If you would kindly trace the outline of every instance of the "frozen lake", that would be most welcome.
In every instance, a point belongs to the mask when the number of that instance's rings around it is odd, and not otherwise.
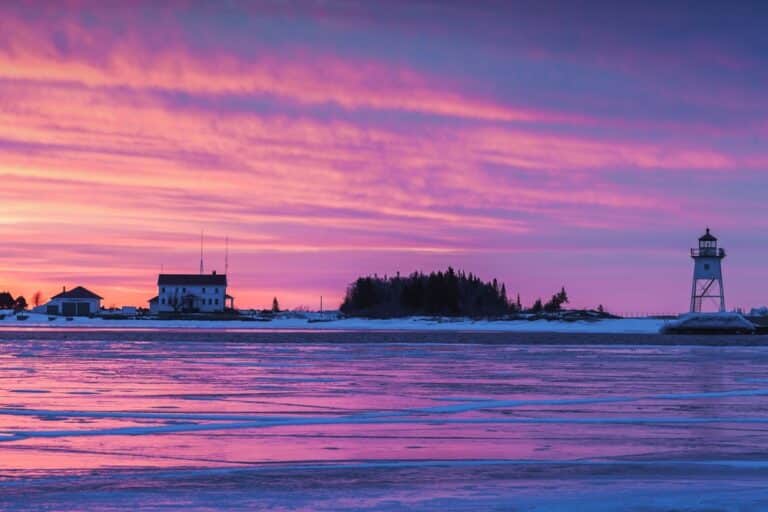
[[[347,341],[357,334],[328,332],[316,339],[304,333],[284,332],[261,338],[236,333],[118,332],[88,333],[2,333],[0,344],[0,510],[165,510],[176,507],[188,510],[425,510],[701,510],[766,510],[768,499],[768,346],[642,345],[590,344],[591,334],[571,334],[566,345],[518,338],[513,344],[487,333],[480,343],[467,343],[474,335],[391,333],[384,339],[333,344],[334,335]]]

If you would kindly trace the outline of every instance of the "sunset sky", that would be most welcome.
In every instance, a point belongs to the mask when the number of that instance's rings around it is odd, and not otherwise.
[[[768,8],[766,3],[649,2],[451,1],[364,2],[309,1],[125,2],[1,2],[0,9],[0,288],[30,297],[38,289],[48,298],[65,286],[83,285],[105,297],[104,305],[143,305],[156,291],[157,272],[197,272],[200,230],[206,233],[205,269],[223,271],[225,235],[230,239],[230,291],[239,307],[267,307],[275,295],[285,307],[338,304],[348,283],[363,274],[425,271],[452,266],[502,281],[527,304],[566,285],[575,307],[602,304],[616,312],[678,312],[688,307],[692,266],[688,251],[708,225],[726,249],[725,288],[728,307],[768,304]]]

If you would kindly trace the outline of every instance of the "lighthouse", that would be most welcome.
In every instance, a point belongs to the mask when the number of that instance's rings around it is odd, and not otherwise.
[[[725,303],[721,263],[726,255],[724,249],[717,247],[717,238],[710,233],[710,229],[706,228],[706,233],[699,238],[698,249],[692,247],[691,256],[694,261],[694,266],[690,312],[701,312],[706,299],[710,299],[707,303],[717,304],[720,312],[725,312]]]

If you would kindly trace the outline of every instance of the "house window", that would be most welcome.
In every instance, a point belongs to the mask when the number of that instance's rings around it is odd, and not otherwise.
[[[219,304],[219,300],[217,297],[215,300],[215,304],[217,305]]]
[[[186,288],[182,288],[182,293],[186,293]]]
[[[162,287],[161,289],[162,293],[165,293],[166,290],[165,287]]]
[[[163,306],[166,302],[165,298],[162,298],[161,300],[161,304],[163,304]]]
[[[203,287],[202,289],[202,293],[206,293],[206,288]]]

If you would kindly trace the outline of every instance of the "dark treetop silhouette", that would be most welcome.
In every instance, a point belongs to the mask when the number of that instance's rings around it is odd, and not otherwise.
[[[355,316],[385,317],[417,315],[466,316],[498,316],[517,311],[518,307],[507,299],[506,286],[495,279],[489,282],[484,282],[474,275],[455,271],[449,267],[447,271],[432,272],[428,275],[416,272],[406,277],[384,277],[372,276],[358,278],[348,289],[341,310],[344,314]]]

